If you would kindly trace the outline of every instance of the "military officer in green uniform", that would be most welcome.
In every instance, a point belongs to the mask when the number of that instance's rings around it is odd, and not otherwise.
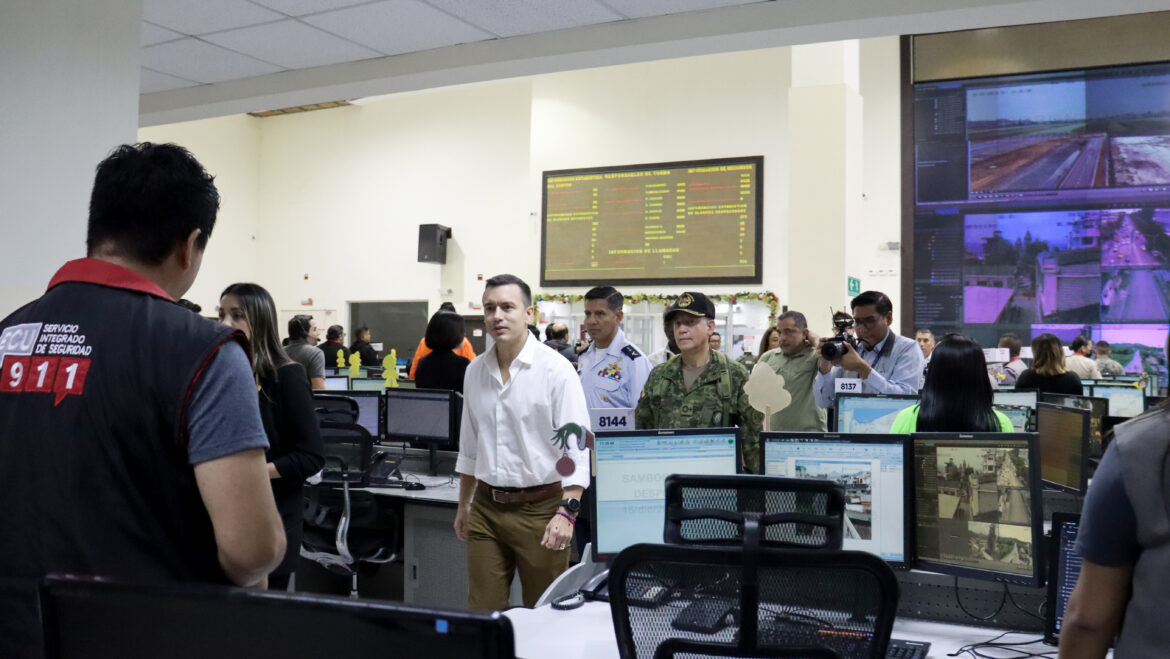
[[[671,324],[680,354],[653,369],[644,387],[635,412],[636,428],[696,428],[740,426],[742,434],[743,460],[749,472],[758,469],[759,442],[762,414],[750,406],[744,388],[749,375],[745,368],[709,346],[708,339],[715,330],[715,306],[703,293],[687,292],[681,295],[667,311],[667,321]]]

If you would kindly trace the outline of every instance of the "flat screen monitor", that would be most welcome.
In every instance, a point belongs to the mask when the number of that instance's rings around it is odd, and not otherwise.
[[[1084,396],[1077,396],[1062,394],[1041,394],[1039,401],[1047,403],[1087,410],[1090,412],[1090,433],[1089,437],[1090,457],[1100,457],[1102,453],[1103,420],[1108,414],[1108,400],[1104,398]]]
[[[1079,577],[1083,559],[1075,547],[1079,530],[1080,515],[1053,513],[1051,549],[1048,560],[1048,591],[1045,641],[1054,644],[1058,643],[1064,615],[1070,597]]]
[[[918,396],[910,395],[859,394],[838,394],[836,398],[836,431],[843,433],[858,433],[862,434],[889,433],[895,419],[899,412],[918,403]]]
[[[1104,398],[1108,400],[1108,415],[1118,417],[1134,417],[1140,415],[1145,409],[1145,395],[1143,390],[1130,384],[1107,385],[1100,382],[1093,387],[1093,397]]]
[[[1011,421],[1012,427],[1014,432],[1025,432],[1029,431],[1034,410],[1030,407],[1019,405],[1008,405],[994,404],[994,409],[1005,415]]]
[[[1089,430],[1091,413],[1087,410],[1044,403],[1039,403],[1037,409],[1037,430],[1039,437],[1041,464],[1041,478],[1044,484],[1059,489],[1084,494],[1087,483],[1087,461],[1089,450]]]
[[[516,657],[511,622],[500,613],[435,610],[382,601],[193,585],[166,587],[51,578],[41,586],[40,599],[46,637],[46,656],[55,659],[123,659],[221,657],[320,657],[343,656],[355,659],[385,657],[389,654],[406,659],[430,659],[441,657],[508,659]],[[280,633],[257,633],[280,628]],[[198,630],[192,629],[192,621],[198,621]]]
[[[456,410],[459,393],[448,390],[410,389],[385,388],[385,423],[387,440],[412,440],[435,444],[457,444],[459,421]]]
[[[905,466],[909,458],[909,435],[876,434],[872,435],[781,432],[765,432],[760,435],[764,475],[829,480],[840,484],[846,491],[846,514],[843,549],[869,552],[898,567],[909,567],[910,535],[910,471]]]
[[[363,391],[380,391],[387,388],[385,380],[381,378],[351,378],[349,389]]]
[[[996,391],[993,395],[993,403],[996,405],[1001,405],[1022,406],[1035,409],[1038,398],[1038,392],[1035,390],[1022,390],[1019,389],[1011,391]]]
[[[362,426],[377,440],[382,437],[382,430],[380,424],[381,393],[376,391],[352,391],[348,390],[337,393],[353,399],[358,403],[359,411],[358,424]]]
[[[325,389],[331,391],[344,391],[349,389],[349,377],[344,375],[327,375],[324,377]]]
[[[1032,586],[1040,585],[1041,569],[1036,553],[1041,546],[1042,521],[1037,436],[1032,433],[922,433],[913,435],[913,474],[915,505],[916,566],[922,569],[947,574]]]
[[[763,156],[753,156],[712,160],[658,163],[543,172],[541,285],[591,286],[602,280],[612,284],[758,283],[762,282]]]
[[[643,542],[662,543],[665,522],[665,478],[672,474],[705,475],[735,475],[738,470],[738,432],[736,428],[597,432],[595,438],[595,463],[592,487],[594,538],[593,544],[594,560],[606,562],[627,546]]]

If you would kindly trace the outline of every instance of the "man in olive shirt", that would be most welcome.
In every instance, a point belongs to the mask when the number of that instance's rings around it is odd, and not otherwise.
[[[768,423],[768,430],[808,431],[822,432],[826,430],[826,411],[817,406],[813,394],[813,384],[817,371],[817,336],[808,329],[806,317],[798,311],[788,311],[779,316],[776,326],[780,336],[780,346],[763,354],[759,361],[765,363],[784,378],[784,388],[791,396],[791,402],[788,407],[772,415]]]

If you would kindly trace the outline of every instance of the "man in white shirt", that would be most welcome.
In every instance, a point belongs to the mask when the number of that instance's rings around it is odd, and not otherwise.
[[[1070,345],[1073,354],[1066,359],[1066,366],[1067,370],[1074,373],[1082,380],[1093,379],[1100,379],[1102,376],[1095,362],[1087,356],[1093,352],[1093,346],[1091,341],[1082,336],[1077,336]]]
[[[460,498],[454,525],[456,536],[467,543],[470,609],[505,610],[514,574],[519,571],[525,606],[533,606],[550,583],[568,567],[570,545],[582,495],[589,482],[589,461],[586,443],[590,422],[581,383],[571,363],[530,335],[528,328],[533,319],[530,287],[514,275],[498,275],[488,280],[482,300],[486,327],[496,343],[471,363],[465,374],[460,450],[455,469],[460,475]]]

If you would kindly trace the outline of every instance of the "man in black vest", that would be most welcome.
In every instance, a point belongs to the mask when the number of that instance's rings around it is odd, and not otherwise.
[[[190,313],[175,302],[191,287],[217,214],[219,197],[212,179],[190,153],[178,146],[145,144],[120,147],[99,165],[91,199],[87,241],[89,257],[65,263],[49,283],[47,292],[0,322],[0,657],[40,657],[35,581],[49,572],[93,575],[140,583],[195,582],[262,586],[285,552],[285,537],[268,480],[265,455],[267,441],[259,415],[247,344],[242,334]]]

